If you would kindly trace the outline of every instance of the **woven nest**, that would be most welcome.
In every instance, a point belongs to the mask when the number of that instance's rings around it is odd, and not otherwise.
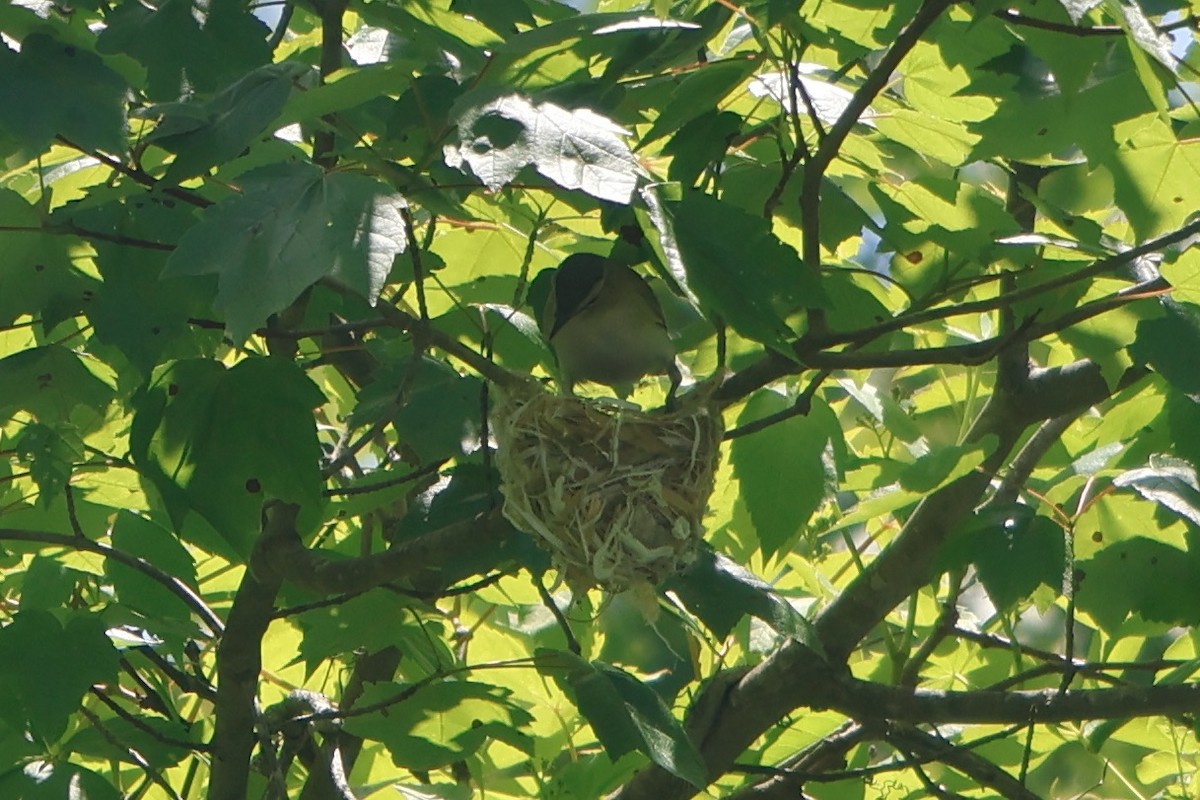
[[[652,415],[575,398],[549,395],[537,384],[521,384],[500,390],[494,414],[499,450],[496,462],[503,478],[504,514],[514,525],[535,535],[550,553],[569,584],[577,588],[599,586],[614,592],[652,587],[690,564],[703,533],[701,522],[712,489],[722,431],[720,416],[706,407]]]

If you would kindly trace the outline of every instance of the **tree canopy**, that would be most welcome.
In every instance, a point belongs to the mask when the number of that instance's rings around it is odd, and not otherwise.
[[[1200,753],[1200,480],[1200,117],[1194,6],[1177,0],[899,0],[286,0],[17,0],[0,6],[0,676],[0,797],[142,798],[641,798],[1192,797]],[[555,361],[538,328],[549,268],[580,252],[634,265],[654,286],[687,373],[679,404],[720,419],[724,437],[698,551],[656,587],[620,593],[569,581],[529,526],[510,523],[497,462],[496,393],[528,376],[553,393]],[[648,378],[631,398],[646,410],[662,405],[667,381]],[[602,388],[581,386],[595,408],[613,409]]]

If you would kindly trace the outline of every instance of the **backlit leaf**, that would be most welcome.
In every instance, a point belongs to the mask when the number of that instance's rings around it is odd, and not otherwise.
[[[454,167],[468,166],[489,188],[497,189],[513,180],[522,168],[531,164],[543,175],[564,188],[580,189],[598,198],[627,204],[633,194],[640,169],[624,139],[627,132],[602,115],[585,108],[570,110],[551,103],[535,104],[521,95],[508,95],[467,111],[458,120],[459,145],[446,145],[445,162]]]
[[[0,45],[0,130],[6,130],[37,153],[48,147],[55,136],[62,136],[85,148],[120,153],[126,150],[124,97],[127,88],[123,79],[94,54],[75,45],[61,42],[40,32],[25,37],[19,55]],[[86,102],[79,102],[80,95],[88,97]]]
[[[408,246],[400,210],[405,200],[371,177],[341,172],[326,175],[314,165],[281,164],[259,169],[243,177],[243,192],[208,209],[199,223],[187,232],[167,261],[164,276],[218,274],[219,286],[216,309],[224,315],[232,338],[240,343],[271,314],[288,306],[305,289],[323,277],[337,279],[373,302],[388,277],[394,257]]]

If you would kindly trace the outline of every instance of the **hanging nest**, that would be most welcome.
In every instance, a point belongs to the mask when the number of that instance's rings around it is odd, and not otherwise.
[[[570,585],[578,589],[597,585],[615,593],[629,589],[645,591],[690,564],[704,532],[701,523],[712,490],[722,431],[719,413],[703,405],[670,413],[647,414],[578,398],[551,395],[530,381],[499,389],[493,416],[499,448],[497,464],[503,480],[504,514],[516,527],[534,534],[546,548]]]

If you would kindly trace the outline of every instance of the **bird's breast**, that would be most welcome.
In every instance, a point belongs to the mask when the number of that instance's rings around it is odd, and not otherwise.
[[[572,382],[586,380],[610,385],[634,383],[645,375],[666,372],[674,362],[674,349],[664,326],[651,314],[629,314],[625,308],[608,306],[586,310],[556,333],[552,340],[562,368]]]

